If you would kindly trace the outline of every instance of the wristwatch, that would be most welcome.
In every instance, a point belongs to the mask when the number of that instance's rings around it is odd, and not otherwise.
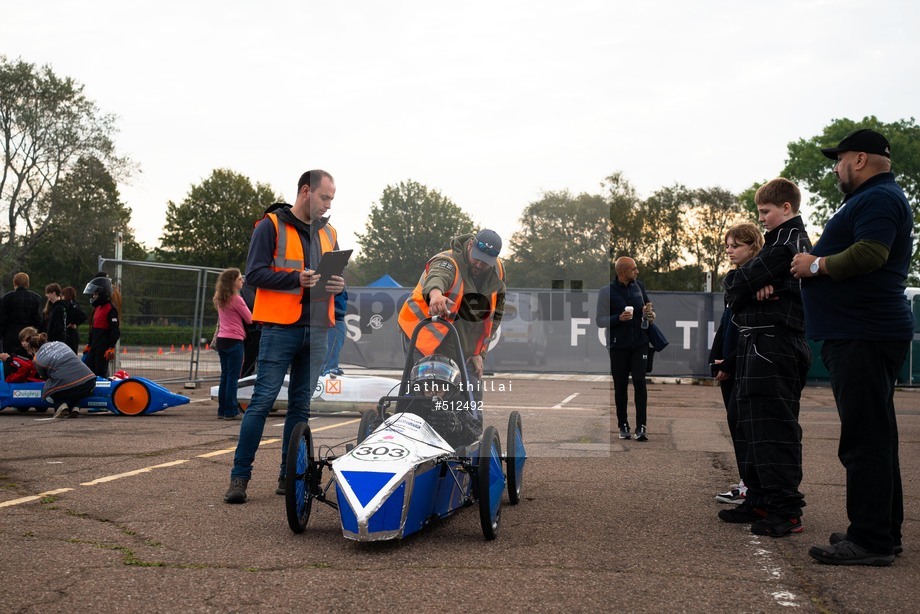
[[[819,275],[819,269],[820,265],[821,257],[817,257],[811,264],[809,270],[812,275]]]

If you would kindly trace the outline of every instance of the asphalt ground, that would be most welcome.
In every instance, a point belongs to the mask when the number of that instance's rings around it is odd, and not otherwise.
[[[476,508],[464,509],[402,541],[366,544],[343,538],[334,509],[316,503],[305,534],[293,534],[286,524],[283,497],[274,495],[283,412],[270,416],[245,505],[223,503],[239,422],[219,421],[206,386],[189,392],[194,402],[149,416],[128,418],[106,413],[55,421],[35,413],[0,412],[0,612],[176,612],[413,611],[662,612],[900,612],[913,610],[920,599],[920,481],[920,390],[904,389],[897,393],[905,499],[904,552],[890,568],[822,566],[807,557],[808,547],[845,528],[844,473],[836,457],[839,424],[828,387],[807,387],[803,397],[805,532],[779,540],[751,535],[747,526],[720,523],[715,495],[736,479],[720,392],[714,386],[656,382],[650,385],[649,442],[620,441],[611,416],[610,378],[539,375],[531,378],[498,374],[491,380],[507,390],[486,393],[486,424],[496,425],[504,443],[507,415],[513,410],[521,411],[528,454],[522,503],[504,507],[498,539],[483,540]],[[310,421],[318,444],[334,445],[350,440],[358,428],[356,415],[321,415]]]

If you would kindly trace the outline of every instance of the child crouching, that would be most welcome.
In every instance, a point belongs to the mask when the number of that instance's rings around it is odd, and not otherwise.
[[[32,356],[38,375],[46,379],[42,392],[42,397],[56,407],[54,418],[78,417],[77,401],[93,393],[97,377],[76,355],[65,343],[58,341],[48,342],[46,333],[38,333],[28,338],[28,350]]]

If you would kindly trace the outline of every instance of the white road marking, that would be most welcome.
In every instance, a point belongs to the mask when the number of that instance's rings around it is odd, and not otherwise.
[[[25,497],[0,503],[0,508],[26,503],[42,499],[42,498],[66,492],[72,491],[72,488],[63,488],[55,490],[48,491],[32,496]]]
[[[556,409],[562,409],[564,405],[565,405],[570,401],[579,395],[581,393],[573,393],[556,405],[551,408]]]
[[[92,486],[146,473],[159,469],[172,467],[189,462],[192,459],[182,459],[147,467],[119,474],[102,477],[88,482],[80,483],[80,486]],[[67,492],[73,491],[73,488],[63,488],[55,490],[48,491],[35,495],[12,500],[0,503],[0,508],[9,507],[39,500],[44,497]],[[312,429],[314,433],[350,425],[360,422],[360,419],[352,419],[346,421],[332,424]],[[192,458],[208,458],[234,452],[235,447],[209,452]],[[264,439],[259,445],[266,445],[281,442],[281,438]]]

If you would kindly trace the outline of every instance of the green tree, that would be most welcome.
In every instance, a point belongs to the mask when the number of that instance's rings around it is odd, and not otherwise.
[[[121,200],[115,180],[99,159],[86,156],[79,159],[70,172],[57,183],[50,193],[51,206],[56,212],[53,224],[49,224],[43,238],[27,256],[27,267],[34,278],[45,283],[56,282],[63,286],[72,285],[79,292],[98,270],[98,255],[109,256],[114,252],[117,230],[123,233],[123,257],[128,260],[140,260],[146,257],[144,248],[135,240],[133,231],[129,226],[131,211]]]
[[[554,281],[559,280],[586,288],[598,287],[609,282],[609,270],[607,263],[609,228],[607,214],[609,207],[602,196],[583,193],[574,197],[567,191],[545,193],[540,200],[528,205],[520,219],[521,229],[511,237],[510,244],[512,253],[506,260],[508,282],[516,287],[551,288]]]
[[[451,238],[463,234],[473,232],[477,229],[471,217],[457,205],[439,192],[410,179],[384,188],[379,203],[372,206],[363,234],[357,234],[356,239],[361,248],[361,256],[358,262],[363,284],[372,281],[387,273],[405,286],[415,286],[425,264],[432,256],[446,249]]]
[[[640,209],[643,223],[643,244],[637,255],[644,263],[646,268],[661,274],[665,274],[680,269],[684,258],[684,251],[682,247],[685,232],[683,213],[692,203],[692,192],[682,185],[676,185],[659,189],[643,202]]]
[[[710,271],[717,277],[720,271],[726,269],[728,265],[725,254],[724,233],[732,226],[743,221],[749,221],[749,214],[736,196],[723,188],[713,187],[693,190],[692,206],[685,211],[684,220],[686,248],[693,257],[691,264],[699,265],[703,272]]]
[[[161,246],[156,251],[157,257],[163,261],[173,263],[223,268],[234,267],[244,268],[254,222],[260,218],[267,207],[280,199],[268,185],[257,183],[254,187],[249,178],[227,169],[217,169],[199,185],[193,185],[185,199],[178,205],[170,200],[167,205],[167,220],[161,240]]]
[[[618,257],[625,256],[636,257],[642,250],[645,240],[643,233],[643,219],[642,202],[634,188],[621,172],[616,172],[603,180],[601,185],[603,198],[607,204],[607,256],[608,268],[606,285],[614,276],[613,264]]]
[[[127,174],[128,160],[115,156],[113,138],[116,131],[114,116],[100,112],[96,104],[84,95],[83,86],[70,78],[57,76],[49,66],[37,67],[21,60],[11,61],[0,55],[0,142],[3,148],[4,166],[0,181],[0,265],[7,270],[18,268],[32,250],[41,242],[56,218],[56,207],[59,202],[45,195],[70,171],[81,157],[90,156],[103,161],[111,171]]]
[[[857,122],[846,118],[833,120],[820,134],[788,144],[788,159],[781,175],[796,182],[811,194],[809,202],[813,211],[811,223],[822,227],[842,202],[843,197],[838,190],[832,162],[821,153],[820,148],[834,146],[849,132],[858,128],[871,128],[886,136],[891,145],[893,170],[908,199],[914,213],[914,232],[920,230],[920,142],[920,128],[914,118],[887,123],[882,122],[874,116],[868,116]],[[920,272],[920,245],[916,245],[911,268],[912,283],[916,283]]]

